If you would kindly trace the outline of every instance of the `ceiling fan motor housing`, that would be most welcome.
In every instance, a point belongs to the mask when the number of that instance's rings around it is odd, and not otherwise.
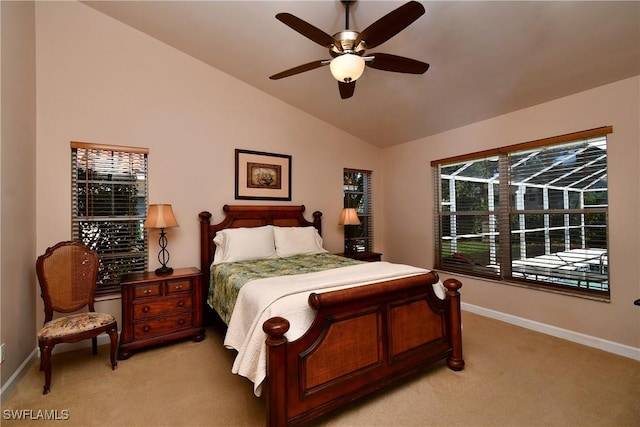
[[[335,57],[344,53],[350,53],[359,55],[363,54],[366,48],[366,44],[364,40],[360,42],[357,46],[354,46],[357,39],[360,33],[352,30],[344,30],[333,35],[334,40],[340,43],[340,46],[331,45],[329,49],[332,57]]]

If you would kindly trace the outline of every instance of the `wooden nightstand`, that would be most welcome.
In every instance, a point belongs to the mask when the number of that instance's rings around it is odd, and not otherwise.
[[[340,253],[336,255],[359,260],[363,261],[372,262],[381,261],[382,254],[375,252],[357,252],[353,253]]]
[[[157,275],[153,272],[134,273],[123,276],[121,280],[122,298],[122,328],[118,353],[118,359],[128,359],[134,350],[182,338],[190,337],[195,341],[203,341],[205,334],[202,324],[202,303],[201,274],[197,268],[175,269],[171,275]]]

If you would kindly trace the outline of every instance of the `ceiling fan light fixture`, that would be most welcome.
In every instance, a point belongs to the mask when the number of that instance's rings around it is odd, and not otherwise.
[[[361,56],[353,54],[345,53],[331,60],[330,65],[330,70],[334,78],[340,82],[349,83],[358,79],[363,73],[365,66],[365,61]]]

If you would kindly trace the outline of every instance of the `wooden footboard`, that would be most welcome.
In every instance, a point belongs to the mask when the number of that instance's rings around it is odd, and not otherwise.
[[[302,424],[408,376],[439,360],[445,359],[452,370],[463,370],[460,303],[458,289],[463,285],[455,279],[445,280],[446,300],[438,299],[431,286],[439,280],[437,274],[432,272],[412,277],[382,282],[366,286],[310,295],[309,303],[317,312],[313,324],[303,336],[289,343],[284,335],[289,328],[288,320],[278,317],[270,319],[262,326],[267,335],[267,379],[265,383],[269,426],[285,426]]]

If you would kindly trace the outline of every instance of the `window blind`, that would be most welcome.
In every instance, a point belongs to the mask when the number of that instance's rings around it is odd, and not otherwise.
[[[613,131],[610,126],[458,157],[433,163],[436,201],[436,230],[439,237],[436,247],[436,264],[438,268],[502,280],[518,281],[544,288],[609,297],[607,229],[608,186],[607,175],[607,134]]]
[[[499,160],[496,156],[439,166],[439,187],[440,199],[438,203],[440,207],[440,244],[437,252],[440,254],[440,264],[445,267],[485,276],[498,276],[500,271],[495,266],[499,264],[498,258],[501,244],[498,239],[498,219],[500,202],[499,175]]]
[[[100,255],[100,269],[97,286],[97,293],[119,291],[120,276],[126,272],[147,271],[148,261],[147,253],[148,243],[146,233],[143,227],[148,202],[147,189],[147,149],[112,146],[75,142],[71,142],[72,162],[72,240],[83,242]]]
[[[371,171],[345,168],[343,172],[344,176],[343,190],[344,192],[344,208],[355,208],[358,214],[361,224],[357,226],[350,226],[349,233],[345,233],[345,247],[353,248],[357,252],[373,252],[373,228],[372,199],[371,194],[372,182]]]

